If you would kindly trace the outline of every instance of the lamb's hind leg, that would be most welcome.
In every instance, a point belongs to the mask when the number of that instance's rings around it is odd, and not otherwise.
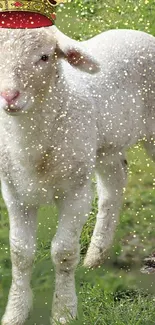
[[[127,162],[124,156],[120,156],[111,156],[105,159],[101,158],[98,159],[96,171],[97,183],[97,188],[99,200],[98,203],[98,210],[97,219],[95,227],[91,241],[84,263],[85,267],[96,267],[102,264],[108,249],[111,245],[113,238],[114,232],[117,222],[122,201],[123,188],[124,188],[126,184],[127,172]]]

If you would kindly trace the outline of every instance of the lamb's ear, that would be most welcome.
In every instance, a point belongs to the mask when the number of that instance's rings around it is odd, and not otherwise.
[[[69,63],[79,69],[88,73],[92,74],[96,73],[100,71],[100,66],[96,59],[89,53],[87,53],[87,52],[80,43],[71,39],[62,33],[55,27],[54,28],[54,36],[56,40],[57,47],[56,48],[56,54],[58,58],[62,58],[66,59]]]
[[[96,73],[100,71],[100,68],[98,63],[91,55],[80,49],[75,46],[67,46],[63,51],[61,47],[57,47],[56,54],[58,57],[59,58],[63,58],[67,60],[72,66],[74,66],[79,69],[88,73],[92,74]]]

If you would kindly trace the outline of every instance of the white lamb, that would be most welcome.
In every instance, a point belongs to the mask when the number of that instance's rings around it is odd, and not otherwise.
[[[96,266],[102,263],[107,250],[111,244],[122,200],[122,195],[126,182],[126,167],[125,150],[138,141],[145,139],[144,144],[151,157],[155,157],[155,37],[142,32],[127,30],[115,30],[103,33],[86,42],[79,43],[62,34],[55,26],[33,30],[18,30],[0,29],[0,133],[0,151],[1,155],[0,166],[2,193],[9,212],[10,222],[10,239],[12,266],[12,284],[5,314],[2,321],[2,325],[21,325],[25,322],[32,305],[32,295],[30,287],[30,280],[34,256],[36,248],[36,219],[38,207],[42,204],[49,204],[53,202],[57,205],[59,212],[59,225],[53,241],[51,251],[56,273],[55,289],[52,312],[52,324],[68,324],[69,320],[76,317],[77,309],[77,300],[75,290],[74,272],[79,260],[79,239],[81,231],[91,208],[92,195],[91,184],[92,175],[96,172],[99,201],[97,220],[89,249],[85,259],[85,266],[90,267]]]

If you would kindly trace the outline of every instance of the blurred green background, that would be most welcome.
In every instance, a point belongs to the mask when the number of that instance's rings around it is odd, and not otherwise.
[[[81,236],[81,262],[76,272],[77,286],[79,301],[79,319],[72,324],[87,325],[148,325],[155,324],[155,275],[144,275],[139,272],[142,259],[155,249],[155,165],[147,156],[140,144],[128,151],[129,170],[128,175],[128,185],[124,197],[124,202],[120,217],[120,221],[115,234],[115,240],[104,265],[96,270],[87,271],[82,266],[82,261],[87,249],[94,226],[97,209],[97,198],[95,192],[91,214]],[[57,17],[57,26],[65,33],[78,40],[85,40],[105,30],[117,28],[126,28],[142,30],[155,35],[155,0],[113,0],[106,1],[98,0],[82,1],[71,1],[67,5],[59,7]],[[57,213],[55,207],[42,207],[39,212],[38,235],[38,246],[33,273],[32,284],[34,291],[34,310],[26,324],[48,325],[54,284],[54,273],[50,255],[50,243],[56,229]],[[7,212],[3,200],[0,198],[0,318],[3,314],[11,281],[11,266],[9,248],[9,228]]]

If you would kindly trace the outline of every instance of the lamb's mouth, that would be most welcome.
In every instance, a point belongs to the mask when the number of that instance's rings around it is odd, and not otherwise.
[[[6,113],[10,115],[16,115],[22,112],[22,109],[20,108],[15,107],[17,108],[15,108],[7,107],[5,110]]]
[[[22,113],[24,113],[24,111],[23,107],[14,107],[11,105],[12,106],[8,106],[4,108],[4,111],[9,115],[13,115],[11,116],[15,115],[18,115]]]
[[[9,105],[3,106],[4,111],[9,115],[15,116],[27,113],[29,111],[29,107],[31,103],[31,102],[30,98],[26,98],[26,99],[21,102],[22,103],[17,103]]]

